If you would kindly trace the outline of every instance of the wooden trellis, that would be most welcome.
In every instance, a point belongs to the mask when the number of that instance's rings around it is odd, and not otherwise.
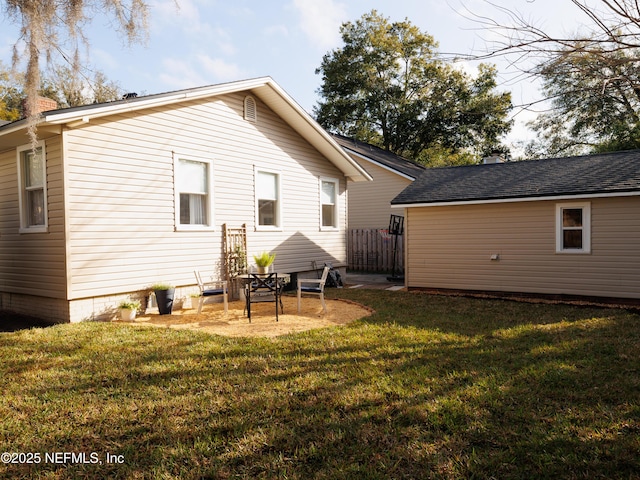
[[[227,224],[223,224],[224,264],[225,272],[229,287],[229,292],[232,299],[237,299],[239,296],[239,284],[236,280],[236,277],[241,274],[247,273],[247,246],[246,223],[238,228],[229,228]]]

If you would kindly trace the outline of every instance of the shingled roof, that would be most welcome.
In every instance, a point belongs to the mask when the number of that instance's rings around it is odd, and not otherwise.
[[[426,168],[421,165],[373,145],[340,135],[332,134],[335,141],[342,147],[349,152],[353,152],[360,156],[364,157],[395,171],[403,174],[414,179],[423,173]]]
[[[495,201],[514,201],[548,197],[581,197],[597,195],[610,195],[637,192],[640,196],[640,150],[629,151],[583,156],[468,166],[426,169],[422,175],[391,201],[393,205],[465,203],[479,203]]]

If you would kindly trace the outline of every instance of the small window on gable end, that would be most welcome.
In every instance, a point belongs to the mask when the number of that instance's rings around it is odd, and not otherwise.
[[[246,96],[244,100],[244,119],[252,122],[256,122],[257,118],[257,107],[256,102],[254,98],[250,96]]]

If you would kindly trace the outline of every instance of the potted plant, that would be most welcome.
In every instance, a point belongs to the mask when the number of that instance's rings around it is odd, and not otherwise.
[[[201,294],[199,293],[191,293],[190,296],[191,303],[191,307],[192,309],[196,309],[198,308],[199,300],[201,296]]]
[[[125,321],[133,321],[136,317],[137,312],[141,307],[140,301],[130,300],[123,300],[119,305],[120,314],[120,318]]]
[[[276,255],[275,253],[270,253],[265,251],[258,255],[254,255],[254,259],[256,263],[259,274],[266,274],[268,271],[268,267],[274,262]]]
[[[160,283],[158,284],[154,284],[152,288],[156,297],[156,301],[158,308],[158,310],[161,315],[166,314],[171,314],[172,310],[174,297],[175,293],[175,288],[169,284]]]

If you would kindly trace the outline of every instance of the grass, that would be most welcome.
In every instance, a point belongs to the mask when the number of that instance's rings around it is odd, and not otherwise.
[[[231,339],[195,332],[94,323],[55,326],[0,334],[0,452],[40,453],[40,464],[0,464],[0,478],[41,478],[224,479],[231,478],[300,479],[607,478],[640,479],[640,315],[623,310],[522,303],[373,290],[339,290],[331,293],[375,308],[376,314],[346,327],[313,331],[272,339]],[[85,453],[87,462],[50,456],[54,452]]]

